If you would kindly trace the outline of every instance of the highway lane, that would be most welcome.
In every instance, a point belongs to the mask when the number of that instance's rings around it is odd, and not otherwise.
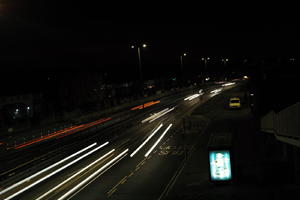
[[[149,130],[151,128],[151,123],[150,124],[148,124],[148,126],[145,126],[145,127],[149,127]],[[179,112],[179,115],[181,112],[184,112],[184,110],[182,110]],[[140,129],[141,130],[141,132],[144,132],[144,129]],[[162,117],[161,121],[163,121],[163,119],[164,117]],[[132,144],[132,140],[130,144]],[[26,197],[23,198],[28,199]],[[158,123],[160,123],[159,121]],[[48,187],[46,187],[47,189]],[[34,191],[36,191],[35,189]],[[153,124],[155,124],[153,123]],[[178,109],[179,110],[179,109]],[[166,116],[165,116],[166,117]],[[150,126],[149,125],[150,125]],[[146,132],[146,131],[145,132]],[[142,135],[142,134],[141,134]],[[126,138],[126,137],[125,137]],[[123,162],[123,161],[122,161]],[[51,184],[50,185],[51,185]],[[30,197],[29,198],[30,198]]]
[[[18,151],[12,150],[7,152],[7,156],[0,157],[3,164],[0,170],[0,180],[7,179],[10,174],[15,172],[13,170],[9,171],[9,170],[21,165],[24,169],[26,167],[35,164],[29,161],[35,160],[39,161],[39,157],[42,155],[41,159],[47,160],[48,159],[58,155],[54,152],[57,151],[57,147],[63,146],[67,146],[69,141],[73,142],[74,138],[76,142],[76,139],[82,135],[84,135],[86,139],[87,132],[95,132],[90,130],[94,128],[90,128],[89,130],[82,133],[78,133],[77,135],[73,135],[66,137],[68,138],[63,138],[59,140],[56,139],[51,141],[47,141],[30,148],[31,149],[19,149]],[[129,108],[121,113],[117,113],[112,116],[113,120],[109,121],[104,124],[98,125],[97,129],[103,133],[100,134],[104,135],[105,128],[110,129],[106,132],[113,132],[110,128],[114,128],[123,124],[131,124],[127,122],[136,116],[142,115],[145,113],[140,111],[135,112],[131,111]],[[162,104],[164,104],[171,100],[173,95],[161,98]],[[158,108],[150,107],[144,110],[147,112],[153,109],[159,109],[159,106],[155,106]],[[174,94],[174,96],[183,95],[187,92],[185,90],[182,94]],[[58,153],[61,154],[64,150],[63,150]],[[29,162],[27,163],[29,164],[23,165],[22,164]],[[68,147],[67,149],[73,149]],[[51,150],[55,149],[55,151]],[[95,135],[94,133],[91,134]]]
[[[80,134],[63,138],[63,140],[56,140],[43,143],[34,147],[30,149],[25,150],[21,149],[13,153],[9,152],[7,158],[1,158],[3,165],[1,165],[1,175],[0,179],[5,182],[1,182],[0,186],[4,187],[10,183],[8,182],[16,181],[19,179],[26,177],[26,172],[29,167],[31,172],[37,171],[40,168],[42,168],[48,164],[65,156],[87,144],[95,138],[95,137],[89,140],[87,138],[88,133],[80,133]],[[135,114],[136,116],[143,115],[152,110],[158,109],[160,108],[151,107],[142,112],[133,112],[129,110],[122,113],[118,113],[113,116],[116,121],[124,124],[129,124],[127,119],[135,121],[131,119]],[[173,97],[184,95],[188,91],[184,91],[180,94],[176,94],[168,96],[161,98],[162,104],[165,102],[168,103]],[[101,136],[106,134],[102,132],[108,132],[108,134],[115,131],[111,128],[118,129],[119,123],[115,124],[111,123],[115,126],[111,127],[109,125],[108,130],[101,131]],[[80,141],[80,143],[75,143],[78,139],[84,139],[85,141]],[[6,165],[9,170],[3,171]],[[17,158],[21,158],[21,163],[16,161],[18,161]],[[67,143],[71,140],[71,144]],[[91,133],[95,136],[97,134]],[[62,146],[65,148],[58,148]],[[80,136],[85,136],[82,138]],[[17,172],[21,171],[21,173]]]
[[[195,99],[195,101],[188,102],[184,102],[180,108],[178,108],[177,112],[172,113],[160,122],[167,124],[173,122],[175,127],[164,138],[154,151],[146,159],[144,155],[147,149],[149,149],[152,144],[150,143],[144,147],[142,151],[135,158],[127,158],[128,161],[122,163],[116,168],[112,169],[104,175],[102,179],[97,180],[89,185],[89,186],[71,199],[102,199],[106,198],[117,199],[157,199],[163,191],[165,187],[173,176],[178,167],[181,163],[185,156],[185,150],[187,151],[191,150],[194,144],[194,140],[186,140],[186,144],[183,146],[181,131],[177,123],[184,116],[183,112],[187,112],[187,107],[192,106],[198,106],[200,99]],[[210,98],[210,93],[201,101],[204,102]],[[107,185],[111,185],[113,179],[115,183],[110,187]],[[157,139],[158,136],[152,140]]]
[[[122,166],[122,173],[125,168],[133,168],[131,169],[126,169],[129,173],[116,182],[117,184],[114,186],[106,193],[107,197],[115,196],[117,194],[118,186],[125,184],[125,182],[129,180],[129,178],[133,177],[138,170],[140,170],[145,163],[147,163],[148,158],[151,159],[152,155],[146,159],[141,156],[141,158],[134,162],[133,160],[131,164],[125,163],[126,166]],[[165,176],[169,173],[167,180],[171,177],[173,172],[181,161],[184,154],[182,150],[183,146],[182,145],[177,147],[178,148],[171,153],[175,155],[171,165],[165,165],[166,163],[159,164],[162,166],[170,166],[168,167],[163,167],[163,175]],[[120,199],[125,199],[127,198],[132,199],[136,198],[137,199],[153,199],[153,196],[147,192],[149,189],[149,187],[141,186],[138,184],[132,188],[132,184],[130,188],[133,190],[138,191],[143,195],[133,194],[128,193],[129,190],[122,191],[122,196],[118,195]],[[79,195],[74,197],[76,199],[80,199],[84,198],[87,199],[91,199],[104,198],[103,194],[105,193],[104,185],[108,185],[103,182],[109,179],[111,182],[112,178],[104,177],[100,183],[103,190],[100,190],[100,187],[97,187],[97,192],[92,192],[84,193],[84,191],[81,197],[79,193]],[[155,185],[151,185],[151,188],[156,187],[155,191],[157,196],[164,187],[165,184],[166,186],[166,182],[159,180]],[[175,134],[171,134],[166,140],[163,145],[168,143]],[[136,189],[138,186],[146,188],[146,190],[142,192]],[[174,139],[182,143],[180,136],[177,135]],[[140,178],[144,180],[144,177],[149,177],[149,170],[145,175]],[[164,150],[161,156],[169,150]],[[170,148],[169,144],[167,147],[161,147],[164,148]],[[179,116],[174,115],[174,118],[177,118]],[[171,143],[171,147],[175,147]],[[114,171],[109,172],[114,174]],[[172,121],[175,119],[169,119]],[[143,196],[146,194],[147,197]],[[180,114],[182,112],[182,111],[178,113]],[[144,185],[149,185],[148,183]],[[156,149],[155,153],[157,153]],[[127,194],[127,196],[123,194]]]
[[[20,149],[16,151],[12,150],[7,152],[7,156],[1,157],[2,164],[0,171],[0,180],[9,178],[9,175],[14,174],[16,170],[10,170],[15,168],[22,170],[39,163],[40,159],[47,160],[52,159],[60,154],[64,151],[68,153],[68,151],[71,147],[63,148],[67,150],[60,150],[59,154],[55,153],[61,146],[68,146],[70,142],[74,147],[73,141],[79,138],[80,140],[80,136],[85,135],[84,139],[86,139],[87,132],[92,132],[93,136],[95,127],[81,133],[76,133],[76,135],[72,135],[65,138],[59,140],[55,139],[50,141],[46,141],[41,143],[34,146],[29,149]],[[98,131],[104,136],[105,128],[110,130],[105,132],[115,132],[111,130],[111,128],[118,129],[115,127],[125,124],[130,124],[129,122],[130,120],[134,122],[134,117],[139,117],[139,116],[159,109],[171,101],[176,100],[176,97],[180,98],[190,92],[190,90],[188,90],[180,93],[167,96],[160,99],[161,103],[152,107],[145,109],[145,112],[140,110],[132,112],[128,109],[120,113],[117,113],[112,116],[112,120],[109,121],[104,124],[101,124],[97,126]],[[80,144],[79,146],[77,149],[80,149]]]

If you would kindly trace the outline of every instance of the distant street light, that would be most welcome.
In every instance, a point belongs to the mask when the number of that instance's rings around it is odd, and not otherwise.
[[[221,59],[222,63],[223,61],[224,66],[224,68],[229,60],[228,58],[225,59]]]
[[[143,43],[145,44],[140,45],[142,46],[137,45],[137,46],[132,45],[131,48],[134,49],[136,48],[137,50],[138,58],[139,70],[140,80],[143,84],[143,78],[142,69],[141,54],[141,47],[144,48],[148,47],[147,46],[147,44]]]
[[[180,62],[181,66],[180,64],[181,68],[181,77],[182,75],[181,79],[182,77],[182,82],[184,82],[184,77],[183,64],[183,57],[187,56],[187,53],[182,53],[184,54],[180,55]]]
[[[139,77],[140,75],[139,79],[140,78],[142,93],[143,97],[144,97],[144,85],[143,76],[142,69],[141,54],[141,47],[144,48],[148,47],[147,46],[147,44],[143,43],[145,44],[134,46],[135,45],[131,45],[131,48],[134,49],[135,49],[136,47],[138,56],[139,72]],[[144,103],[143,105],[143,110],[144,108]]]
[[[206,72],[207,70],[207,64],[210,59],[209,57],[202,57],[202,59],[200,60],[204,61],[204,66]]]
[[[207,62],[211,59],[208,57],[202,57],[202,59],[200,60],[204,61],[205,66],[205,70],[207,67]]]

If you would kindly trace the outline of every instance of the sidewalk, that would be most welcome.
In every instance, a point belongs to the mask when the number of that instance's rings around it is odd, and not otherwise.
[[[177,180],[165,199],[171,200],[172,199],[188,200],[197,199],[213,200],[242,199],[262,199],[266,200],[271,199],[292,199],[293,195],[300,196],[300,186],[292,183],[291,171],[289,163],[281,157],[281,156],[276,150],[276,145],[282,145],[273,139],[267,138],[273,145],[270,151],[270,145],[266,145],[266,136],[259,132],[259,127],[258,120],[254,118],[248,107],[244,106],[240,111],[228,110],[226,106],[228,99],[231,95],[243,95],[236,87],[234,89],[224,93],[214,99],[196,110],[193,115],[201,115],[209,119],[210,123],[207,129],[200,138],[196,147]],[[234,143],[233,150],[235,158],[233,162],[235,179],[232,184],[215,185],[209,181],[209,167],[207,146],[209,137],[212,132],[232,132],[234,135]]]

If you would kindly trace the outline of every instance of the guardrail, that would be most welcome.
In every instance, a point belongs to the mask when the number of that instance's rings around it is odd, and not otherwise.
[[[276,139],[281,141],[287,143],[300,147],[300,102],[297,103],[277,113],[273,111],[271,111],[267,114],[261,118],[261,131],[269,133],[275,134]]]

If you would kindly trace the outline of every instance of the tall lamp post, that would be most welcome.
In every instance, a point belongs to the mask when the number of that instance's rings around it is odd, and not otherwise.
[[[226,67],[227,63],[229,60],[228,58],[224,58],[226,59],[222,58],[221,60],[224,66],[225,75],[226,77],[226,69],[227,71]],[[227,81],[227,79],[225,76],[225,81]]]
[[[187,53],[182,53],[184,54],[180,55],[180,61],[181,71],[181,75],[182,83],[184,83],[184,76],[183,63],[183,57],[187,56]]]
[[[147,46],[148,45],[144,43],[140,45],[131,45],[132,50],[133,49],[137,49],[138,58],[139,72],[139,77],[141,86],[140,86],[142,91],[143,99],[144,97],[144,86],[143,75],[142,68],[141,53],[141,48],[146,48]],[[143,110],[144,108],[144,102],[143,104]]]
[[[204,67],[206,72],[206,76],[208,74],[207,65],[207,64],[210,59],[209,57],[202,57],[201,60],[204,61]]]

